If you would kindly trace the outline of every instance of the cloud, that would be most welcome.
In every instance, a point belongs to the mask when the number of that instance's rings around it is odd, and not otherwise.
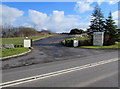
[[[100,6],[102,2],[108,2],[110,4],[114,4],[120,1],[118,0],[86,0],[86,2],[91,2],[89,3],[97,2]]]
[[[82,21],[80,15],[66,15],[65,16],[64,11],[56,11],[58,10],[53,11],[50,15],[48,15],[45,13],[39,12],[41,11],[31,10],[33,9],[28,10],[28,16],[23,17],[24,12],[18,9],[6,6],[7,5],[0,5],[0,9],[3,9],[1,10],[0,11],[0,18],[1,20],[0,25],[5,24],[3,23],[11,24],[15,26],[20,26],[35,27],[37,28],[37,30],[45,29],[50,30],[54,32],[68,32],[73,28],[77,28],[86,29],[88,27],[89,23],[85,22],[80,22]]]
[[[45,29],[52,30],[50,31],[57,32],[67,32],[73,28],[79,28],[84,29],[90,24],[82,22],[81,21],[80,17],[81,18],[79,15],[64,15],[64,11],[53,11],[53,12],[52,14],[48,16],[47,14],[37,11],[33,10],[29,10],[29,17],[33,23],[34,24],[36,24],[38,30]]]
[[[117,15],[120,15],[120,11],[116,11],[112,13],[113,19],[120,19],[120,16]]]
[[[117,24],[119,29],[120,27],[120,18],[119,14],[120,16],[120,11],[116,11],[112,13],[113,19],[115,20],[116,24],[116,26]]]
[[[4,5],[0,5],[0,25],[5,24],[11,23],[12,24],[16,19],[24,14],[24,12],[15,8],[9,7]]]
[[[100,3],[107,2],[110,4],[114,4],[120,1],[118,0],[81,0],[77,2],[74,9],[75,9],[75,11],[79,13],[83,13],[87,11],[92,11],[93,9],[94,8],[90,6],[93,2],[97,2],[99,6],[100,5],[102,4]]]
[[[118,27],[120,30],[120,20],[118,20],[117,24],[118,22]]]
[[[120,30],[120,20],[115,20],[116,24]]]
[[[34,24],[36,25],[40,24],[38,25],[43,25],[45,21],[46,19],[47,21],[46,17],[47,19],[47,14],[42,13],[34,10],[29,10],[29,17]]]
[[[64,11],[59,11],[55,10],[57,11],[53,11],[53,13],[50,17],[50,19],[54,24],[54,22],[59,23],[63,21],[64,17]]]
[[[90,6],[90,4],[91,3],[80,1],[76,3],[75,7],[75,11],[80,13],[84,13],[84,12],[93,10],[93,7]]]

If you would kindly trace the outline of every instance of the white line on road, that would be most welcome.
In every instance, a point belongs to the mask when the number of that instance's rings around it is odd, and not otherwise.
[[[16,80],[3,83],[0,84],[1,89],[3,87],[5,87],[12,86],[24,83],[37,80],[46,78],[54,76],[63,74],[75,71],[80,70],[81,70],[93,67],[105,64],[117,61],[120,59],[116,58],[113,58],[115,59],[111,59],[98,62],[88,64],[76,67],[62,70],[54,72],[44,74],[30,77]]]
[[[106,78],[108,78],[114,75],[118,74],[118,71],[114,71],[115,72],[109,73],[109,74],[100,75],[101,76],[96,77],[83,82],[81,82],[80,83],[73,86],[73,87],[89,87],[91,84],[94,84],[95,82],[97,82]],[[116,80],[117,84],[119,83]],[[117,80],[117,79],[116,79]]]

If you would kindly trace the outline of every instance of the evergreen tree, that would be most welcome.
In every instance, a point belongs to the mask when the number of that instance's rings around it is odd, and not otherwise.
[[[106,19],[106,25],[105,29],[106,27],[106,32],[108,32],[111,36],[115,36],[116,32],[117,25],[116,27],[115,23],[114,20],[113,20],[111,12],[110,13],[108,17],[108,19]]]
[[[108,45],[115,44],[116,32],[118,31],[116,30],[117,26],[115,24],[114,20],[113,20],[111,12],[110,13],[107,19],[106,18],[106,23],[105,30],[106,28],[105,34],[109,35],[108,36],[106,39],[107,42],[105,43]]]
[[[105,31],[105,22],[104,19],[103,21],[104,17],[102,13],[101,10],[98,5],[97,5],[94,10],[93,14],[92,15],[90,29],[89,27],[88,32],[101,32]]]

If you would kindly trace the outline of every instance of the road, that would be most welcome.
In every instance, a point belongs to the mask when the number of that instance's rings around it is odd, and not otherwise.
[[[13,64],[19,62],[15,60],[17,60],[24,59],[24,61],[29,59],[31,60],[35,60],[30,62],[39,62],[35,65],[21,67],[18,67],[5,70],[4,69],[2,74],[3,82],[13,81],[15,80],[22,79],[34,76],[45,74],[49,73],[63,70],[76,67],[81,66],[92,63],[99,62],[105,60],[113,59],[118,57],[118,50],[101,50],[89,49],[73,48],[65,47],[59,44],[59,40],[60,41],[66,38],[69,38],[69,36],[64,35],[60,36],[62,35],[59,36],[56,36],[47,38],[42,40],[35,41],[33,47],[34,45],[34,51],[29,54],[16,58],[14,58],[15,62],[13,60],[12,60],[4,61],[3,64],[7,63],[11,63],[12,65],[12,61],[13,61]],[[50,77],[40,80],[33,81],[12,86],[13,87],[58,87],[106,87],[118,87],[118,62],[116,61],[117,62],[113,62],[102,65],[81,70],[75,71],[68,73]],[[44,60],[41,59],[43,58]]]
[[[2,68],[4,69],[8,69],[18,67],[23,67],[27,65],[28,67],[28,65],[39,64],[51,62],[58,61],[66,60],[71,59],[73,59],[77,57],[81,58],[83,57],[95,55],[102,54],[109,52],[113,52],[116,50],[104,50],[88,49],[76,48],[68,47],[64,47],[64,46],[60,44],[60,41],[64,40],[68,38],[69,38],[73,37],[69,35],[56,35],[58,36],[54,36],[46,38],[41,40],[36,40],[38,41],[33,42],[33,48],[34,48],[31,53],[26,54],[28,55],[19,56],[21,57],[12,58],[7,60],[3,60],[2,63]]]
[[[118,70],[116,64],[117,66],[117,62],[112,62],[114,63],[111,63],[95,67],[82,70],[80,70],[72,72],[65,74],[63,74],[47,78],[43,79],[39,79],[31,82],[21,84],[13,86],[14,87],[118,87]]]
[[[93,64],[97,66],[88,67],[87,65],[87,67],[83,66],[85,67],[80,67],[80,69],[77,68],[77,70],[75,69],[72,70],[74,71],[70,71],[70,70],[66,72],[63,71],[58,73],[59,74],[55,73],[58,75],[54,75],[56,74],[54,73],[50,75],[49,73],[48,77],[47,75],[42,78],[34,79],[36,80],[26,82],[22,81],[22,84],[17,83],[19,84],[12,85],[12,87],[118,87],[118,62],[116,61],[111,61],[113,62],[109,62],[104,64],[97,65],[95,64],[96,62]],[[44,74],[48,74],[49,72],[47,70],[48,68],[49,70],[51,66],[45,66],[44,69],[45,71],[46,69],[46,73],[43,73],[43,70],[39,68],[39,69],[37,68],[36,70],[42,73],[39,75]],[[27,71],[23,71],[24,74],[26,74],[26,73],[31,71],[32,72],[31,74],[35,73],[36,74],[34,71],[28,70]],[[19,72],[15,72],[17,73],[12,74],[12,76],[20,76]],[[54,70],[58,69],[60,65],[54,65],[57,67],[52,70]],[[76,66],[80,66],[77,63],[80,61],[75,61],[77,62],[76,65]],[[69,62],[69,64],[74,64],[75,62]],[[68,64],[68,62],[64,64],[65,63],[60,64],[63,65]],[[65,65],[64,68],[65,69],[69,69],[67,68],[65,68]],[[62,69],[59,69],[60,71],[64,69]],[[94,65],[92,64],[88,66]],[[11,76],[8,77],[10,78],[11,78]],[[51,73],[53,71],[50,72]],[[10,73],[8,74],[10,75]],[[5,76],[7,77],[9,76]],[[51,76],[52,75],[54,76]]]
[[[92,86],[101,87],[105,86],[110,87],[114,87],[118,86],[118,67],[118,63],[116,62],[112,62],[107,64],[96,66],[96,67],[75,71],[70,73],[58,75],[59,76],[55,76],[41,80],[34,81],[23,84],[17,85],[17,87],[25,87],[29,86],[34,87],[34,86],[39,87],[61,87],[72,87],[70,86],[76,85],[76,87],[83,87]],[[30,77],[44,74],[53,72],[62,70],[79,66],[85,65],[91,63],[99,62],[100,61],[112,59],[117,57],[117,52],[112,52],[108,53],[94,56],[85,57],[80,60],[80,58],[75,58],[73,61],[72,59],[70,60],[61,61],[57,62],[49,63],[41,65],[40,64],[36,65],[18,68],[8,70],[4,70],[3,73],[3,82],[5,82],[17,80],[19,79],[26,78]],[[82,84],[84,85],[81,85]]]

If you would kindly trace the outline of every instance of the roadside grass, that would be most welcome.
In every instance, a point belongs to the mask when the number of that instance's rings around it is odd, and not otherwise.
[[[15,44],[13,45],[19,44],[23,44],[23,42],[24,38],[20,37],[16,37],[14,38],[2,38],[2,45],[7,44]]]
[[[23,44],[23,39],[24,41],[25,37],[16,37],[14,38],[2,38],[2,45],[7,44],[15,44],[13,45],[19,44]],[[33,36],[27,38],[34,40],[39,39],[45,37],[47,37],[55,35],[56,34],[52,34],[48,35],[45,35]]]
[[[14,55],[26,52],[30,49],[26,48],[20,47],[22,48],[16,48],[4,49],[0,49],[1,53],[2,51],[2,56],[0,58],[1,58]]]
[[[116,42],[115,45],[105,46],[80,46],[80,48],[85,48],[98,49],[120,49],[120,42]]]
[[[83,37],[75,37],[67,39],[65,40],[75,40],[73,39],[80,40],[84,40],[91,39],[86,36]]]
[[[29,50],[28,48],[20,47],[16,48],[4,49],[0,49],[0,58],[1,58],[9,56],[15,55],[26,52]],[[14,37],[16,38],[0,38],[0,41],[2,39],[2,43],[1,41],[2,45],[1,43],[0,46],[6,44],[12,44],[16,45],[19,44],[23,45],[23,39],[24,41],[25,37]],[[34,36],[28,37],[28,38],[33,40],[34,42],[34,40],[43,38],[53,36],[57,34],[51,34],[49,35],[44,35]]]

